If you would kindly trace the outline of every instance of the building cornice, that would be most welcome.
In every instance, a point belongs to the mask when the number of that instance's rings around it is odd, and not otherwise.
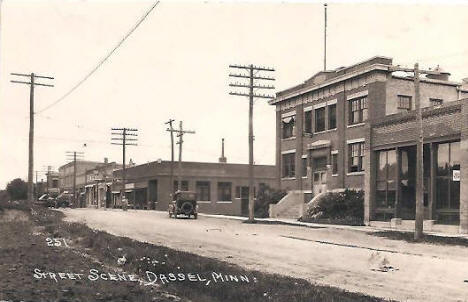
[[[364,74],[374,71],[380,71],[389,72],[391,65],[379,64],[374,64],[364,68],[341,75],[329,80],[327,80],[320,84],[313,86],[308,86],[300,88],[303,84],[296,86],[300,89],[295,90],[280,96],[268,102],[270,105],[274,105],[285,100],[310,92],[323,88],[327,86],[335,84],[358,76]],[[287,89],[283,91],[287,91]]]

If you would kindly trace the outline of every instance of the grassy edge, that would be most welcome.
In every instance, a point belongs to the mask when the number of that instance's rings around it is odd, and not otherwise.
[[[140,274],[148,270],[153,271],[155,267],[140,259],[160,259],[165,259],[166,264],[157,266],[158,273],[168,274],[170,272],[176,272],[181,266],[185,272],[195,272],[206,274],[213,271],[239,275],[256,276],[251,278],[254,282],[243,284],[241,290],[237,284],[229,283],[219,283],[214,287],[207,288],[204,284],[188,283],[171,283],[164,285],[169,292],[184,296],[196,301],[284,301],[286,297],[288,301],[386,301],[379,298],[371,297],[361,294],[348,292],[337,288],[312,284],[302,279],[288,277],[247,270],[233,264],[167,248],[163,246],[140,242],[124,237],[115,236],[101,231],[93,230],[81,223],[69,223],[63,221],[64,214],[58,211],[38,209],[38,223],[45,226],[45,231],[56,237],[68,238],[76,247],[84,250],[106,264],[115,265],[115,260],[125,254],[127,261],[122,268],[127,271]],[[46,213],[47,219],[41,219],[41,213]]]

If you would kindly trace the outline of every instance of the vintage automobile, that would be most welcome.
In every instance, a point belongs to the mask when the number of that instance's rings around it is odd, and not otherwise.
[[[70,207],[72,198],[73,195],[71,193],[66,192],[59,194],[55,200],[55,208],[66,207]]]
[[[183,214],[189,218],[193,215],[196,220],[198,215],[197,210],[198,210],[197,199],[197,193],[190,191],[177,191],[174,195],[173,201],[169,206],[168,210],[169,214],[169,217],[177,218],[179,214]]]

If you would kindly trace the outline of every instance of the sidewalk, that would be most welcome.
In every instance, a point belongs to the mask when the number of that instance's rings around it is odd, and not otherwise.
[[[391,231],[404,233],[413,232],[411,231],[385,227],[363,226],[337,225],[333,224],[325,224],[306,222],[299,221],[295,219],[281,218],[256,218],[254,219],[260,223],[281,224],[287,225],[304,227],[315,228],[321,228],[338,229],[356,231],[368,233],[369,232],[374,232]],[[440,237],[461,238],[468,239],[468,234],[459,234],[447,233],[424,231],[424,234]],[[206,217],[222,219],[227,219],[244,221],[248,219],[247,217],[235,216],[224,215],[208,214],[200,213],[197,215]]]

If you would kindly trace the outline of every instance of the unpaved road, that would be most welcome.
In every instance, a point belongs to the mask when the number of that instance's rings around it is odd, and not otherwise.
[[[468,248],[456,246],[445,246],[422,244],[413,244],[371,236],[359,231],[341,230],[330,228],[306,228],[286,225],[244,224],[239,221],[199,216],[199,220],[187,219],[169,219],[164,212],[130,210],[125,213],[121,210],[67,209],[64,212],[68,221],[83,222],[94,228],[106,231],[113,234],[162,245],[237,264],[251,269],[303,278],[313,283],[325,284],[371,295],[403,301],[468,301],[468,283],[463,281],[468,279]],[[397,269],[393,271],[385,272],[377,271],[382,262]]]

